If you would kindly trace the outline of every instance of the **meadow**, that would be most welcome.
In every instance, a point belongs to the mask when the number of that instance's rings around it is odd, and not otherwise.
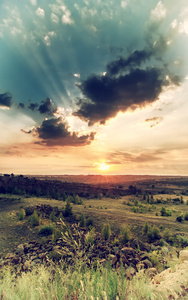
[[[146,193],[137,193],[130,195],[107,197],[100,194],[83,198],[73,194],[67,195],[65,199],[53,199],[52,197],[11,194],[0,194],[0,264],[4,261],[6,254],[13,251],[17,246],[34,240],[40,243],[53,243],[62,236],[62,226],[58,225],[60,218],[56,216],[58,211],[62,212],[61,217],[64,222],[75,223],[81,226],[81,221],[93,244],[95,233],[92,238],[90,232],[100,233],[107,242],[112,244],[114,248],[123,247],[122,240],[122,227],[126,236],[125,246],[129,247],[131,241],[140,240],[151,248],[149,255],[152,265],[159,272],[171,265],[178,263],[177,253],[188,246],[188,196],[178,191],[170,194]],[[111,266],[110,261],[104,259],[105,263],[84,267],[79,258],[75,256],[74,268],[63,260],[59,262],[54,261],[58,255],[51,252],[51,261],[48,267],[42,265],[36,266],[29,272],[24,272],[19,276],[12,270],[10,264],[3,266],[0,277],[1,281],[0,288],[1,299],[69,299],[73,300],[84,299],[103,299],[107,300],[128,299],[168,299],[168,295],[157,291],[151,284],[151,277],[147,277],[144,273],[134,276],[132,280],[126,280],[124,270],[121,266],[117,269]],[[34,224],[32,220],[36,208],[44,205],[51,207],[51,212],[47,218],[39,212],[37,216],[38,223]],[[171,254],[171,257],[165,255],[165,265],[161,263],[162,247],[167,247]],[[33,215],[27,216],[28,208],[33,208]],[[72,214],[66,214],[67,204]],[[38,233],[43,231],[43,237]],[[49,231],[46,238],[47,229]],[[140,250],[137,248],[138,255]]]

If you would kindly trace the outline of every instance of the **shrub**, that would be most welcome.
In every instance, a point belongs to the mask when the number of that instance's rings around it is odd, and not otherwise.
[[[50,214],[50,220],[54,222],[56,217],[55,216],[55,212],[53,210]]]
[[[147,222],[145,222],[143,229],[143,233],[146,234],[147,234],[149,227]]]
[[[32,207],[26,207],[25,210],[26,216],[31,216],[34,212],[34,208]]]
[[[155,241],[161,239],[161,237],[160,233],[159,228],[158,228],[155,226],[154,226],[150,228],[149,229],[147,233],[147,236],[150,243]]]
[[[171,241],[172,235],[169,230],[169,229],[166,228],[163,233],[163,239],[167,242]]]
[[[105,240],[109,240],[111,235],[111,230],[110,225],[111,224],[108,223],[104,224],[102,231],[102,235]]]
[[[22,210],[20,211],[18,216],[19,220],[23,220],[24,219],[26,214],[24,209],[20,209]]]
[[[56,251],[51,251],[50,253],[49,251],[48,258],[54,261],[55,263],[55,261],[59,261],[61,258],[62,257],[61,254]]]
[[[90,231],[86,234],[85,241],[86,245],[90,245],[90,246],[94,244],[95,238],[95,228],[94,227],[90,230],[92,231]]]
[[[80,227],[85,227],[86,226],[86,222],[85,217],[84,215],[81,215],[80,221],[80,225],[79,223]]]
[[[56,229],[54,229],[52,235],[52,242],[56,242],[56,240],[62,237],[62,234],[60,230]]]
[[[167,210],[163,207],[162,207],[160,212],[161,214],[161,216],[171,216],[171,211]]]
[[[37,211],[34,211],[34,212],[31,216],[29,220],[32,226],[38,226],[39,224],[39,217]]]
[[[60,220],[61,218],[63,221],[64,218],[62,213],[62,211],[59,215],[58,219]]]
[[[64,216],[67,217],[71,216],[72,214],[72,207],[69,201],[67,201],[66,204],[64,211]]]
[[[121,229],[120,234],[120,239],[123,244],[127,243],[130,239],[130,230],[127,226],[123,226]]]
[[[88,218],[86,222],[86,226],[89,227],[89,226],[93,226],[93,219],[92,218]]]
[[[176,219],[176,221],[181,222],[183,221],[183,216],[181,215],[182,216],[178,216]]]
[[[119,244],[119,239],[115,238],[113,242],[113,246],[118,246]]]
[[[184,220],[188,221],[188,211],[186,214],[185,212]]]
[[[43,236],[47,236],[52,234],[54,230],[53,226],[51,225],[47,225],[42,227],[41,228],[39,231],[39,235]]]

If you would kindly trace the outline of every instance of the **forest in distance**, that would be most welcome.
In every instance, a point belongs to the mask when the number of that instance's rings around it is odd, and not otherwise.
[[[32,176],[16,175],[12,174],[2,174],[0,177],[0,193],[28,194],[38,196],[49,196],[55,199],[58,199],[65,196],[65,194],[72,194],[87,198],[103,196],[114,198],[127,195],[136,194],[175,194],[180,193],[183,195],[188,195],[188,176],[167,176],[133,175],[56,175],[42,175]]]

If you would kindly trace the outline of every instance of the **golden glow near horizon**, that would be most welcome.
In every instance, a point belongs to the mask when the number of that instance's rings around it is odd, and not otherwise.
[[[108,164],[104,161],[103,161],[99,163],[95,163],[95,165],[96,165],[98,170],[105,172],[109,171],[111,168],[113,166]]]

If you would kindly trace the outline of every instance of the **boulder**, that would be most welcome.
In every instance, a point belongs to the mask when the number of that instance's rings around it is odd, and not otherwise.
[[[141,262],[143,263],[145,268],[148,269],[148,268],[152,268],[153,265],[152,264],[148,259],[146,259]]]
[[[188,261],[188,250],[181,250],[179,253],[179,257],[182,262],[187,261]]]
[[[135,257],[136,252],[133,248],[129,247],[125,247],[121,249],[121,252],[127,256]]]
[[[157,272],[156,268],[150,268],[148,269],[147,269],[145,273],[146,275],[147,276],[152,279],[157,273]]]
[[[125,277],[130,280],[131,280],[136,273],[136,271],[133,267],[129,266],[125,271]]]

